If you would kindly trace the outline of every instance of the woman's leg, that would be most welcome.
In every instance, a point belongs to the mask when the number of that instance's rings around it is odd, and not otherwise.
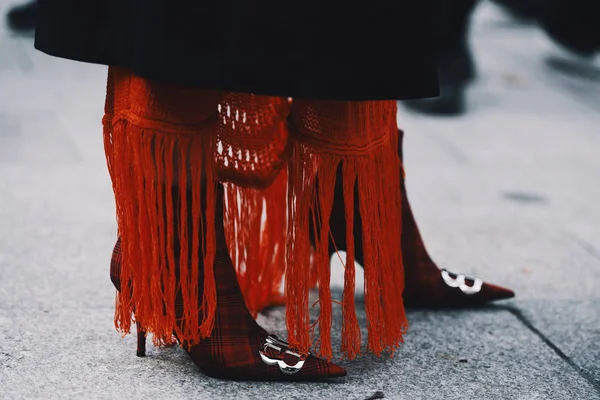
[[[471,278],[439,268],[429,255],[420,233],[411,209],[403,176],[401,180],[403,214],[401,247],[402,247],[406,285],[404,294],[405,304],[410,307],[427,307],[431,308],[473,306],[490,302],[514,297],[514,291],[486,283],[477,278]],[[400,132],[399,151],[400,158],[403,158],[402,152],[403,132]]]
[[[134,76],[125,70],[111,69],[105,126],[105,141],[110,174],[113,180],[122,248],[121,271],[111,273],[119,290],[116,317],[117,328],[128,333],[132,317],[148,332],[152,332],[159,341],[169,342],[173,334],[205,374],[216,377],[235,379],[280,380],[301,380],[343,376],[346,372],[341,368],[310,355],[289,352],[285,344],[272,339],[256,322],[246,306],[228,250],[224,221],[224,189],[218,182],[217,131],[219,96],[213,92],[150,82]]]
[[[365,280],[365,307],[368,332],[367,349],[377,354],[387,351],[393,352],[400,344],[407,326],[402,299],[402,291],[404,284],[401,249],[397,244],[400,236],[401,203],[399,182],[400,164],[397,153],[396,101],[315,101],[294,99],[290,116],[290,133],[293,138],[292,154],[289,168],[288,224],[289,228],[286,277],[287,325],[291,343],[302,348],[309,345],[308,290],[313,284],[307,267],[311,264],[311,237],[315,248],[314,263],[319,291],[319,334],[318,351],[327,357],[331,354],[332,302],[341,304],[343,317],[342,332],[342,350],[350,359],[360,352],[361,333],[354,306],[354,256],[359,250],[364,254]],[[344,290],[342,299],[333,299],[329,288],[330,270],[329,240],[331,235],[330,217],[335,213],[344,226],[353,227],[356,219],[354,209],[363,222],[358,228],[362,235],[355,241],[352,233],[343,237],[347,252]],[[336,183],[343,182],[343,192],[336,192]],[[340,202],[334,205],[338,193]]]
[[[515,296],[511,290],[486,283],[477,278],[471,278],[439,268],[428,254],[411,209],[406,190],[404,174],[399,175],[402,196],[402,230],[401,237],[396,238],[397,246],[401,247],[403,260],[403,268],[405,279],[404,300],[406,305],[410,307],[427,308],[444,308],[473,306],[492,301],[505,299]],[[330,252],[333,253],[337,250],[344,250],[348,247],[346,239],[347,233],[343,208],[344,188],[338,174],[338,179],[331,222],[333,238],[330,244]],[[362,241],[361,217],[357,206],[354,211],[355,219],[354,237],[356,242],[355,255],[357,261],[362,265],[367,261],[361,245]],[[403,150],[402,146],[404,133],[399,130],[398,151],[399,159],[403,160]]]

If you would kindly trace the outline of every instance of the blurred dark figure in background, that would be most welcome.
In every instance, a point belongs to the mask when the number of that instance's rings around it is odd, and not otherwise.
[[[600,1],[596,0],[555,0],[550,2],[544,14],[541,24],[547,34],[560,45],[573,52],[581,56],[592,56],[600,51]]]
[[[459,115],[465,112],[465,92],[468,85],[475,77],[475,68],[468,38],[469,24],[471,16],[479,0],[441,0],[441,13],[439,17],[437,37],[438,49],[438,64],[441,88],[441,95],[437,98],[405,102],[408,108],[418,112],[437,115]],[[600,50],[600,1],[596,0],[492,0],[516,18],[537,23],[544,29],[551,39],[568,50],[581,56],[591,56]]]
[[[26,32],[34,30],[35,26],[35,23],[37,4],[35,0],[13,7],[7,14],[7,19],[8,25],[13,31],[18,32]]]
[[[471,51],[469,47],[468,34],[470,18],[478,0],[440,0],[440,12],[438,24],[438,31],[436,32],[438,65],[440,84],[440,96],[432,99],[410,101],[403,103],[408,107],[420,112],[435,114],[456,115],[462,113],[464,109],[464,94],[466,86],[474,79],[475,70]]]
[[[534,21],[539,19],[543,15],[546,6],[554,0],[493,0],[493,2],[501,6],[514,17],[524,20]],[[557,3],[559,1],[553,1]]]

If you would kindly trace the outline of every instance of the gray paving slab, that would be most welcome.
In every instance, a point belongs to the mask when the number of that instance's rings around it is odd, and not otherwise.
[[[543,335],[549,341],[558,347],[564,356],[580,368],[583,375],[600,387],[600,313],[597,299],[592,300],[557,301],[545,301],[533,300],[518,303],[523,313],[523,317],[530,321]]]
[[[0,310],[2,335],[6,338],[0,351],[3,361],[1,391],[10,398],[43,398],[50,392],[53,398],[116,398],[126,394],[132,398],[299,398],[315,399],[324,398],[365,399],[379,390],[392,399],[484,398],[493,399],[600,398],[598,392],[570,366],[564,362],[535,335],[521,325],[514,316],[503,310],[487,310],[476,312],[414,312],[410,314],[412,327],[406,343],[394,358],[363,357],[346,363],[350,376],[335,383],[303,384],[224,382],[202,377],[180,349],[150,349],[148,358],[135,358],[133,337],[122,339],[112,329],[112,308],[106,305],[91,307],[83,304],[49,310],[26,307]],[[283,310],[277,310],[267,318],[261,318],[261,322],[275,331],[284,329]],[[333,338],[339,345],[339,337]]]

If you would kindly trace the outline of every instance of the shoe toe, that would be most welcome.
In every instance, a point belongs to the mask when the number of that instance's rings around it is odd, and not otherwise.
[[[515,293],[511,290],[503,287],[487,283],[484,283],[481,290],[480,295],[482,302],[490,302],[494,301],[503,300],[515,297]]]
[[[304,379],[323,379],[344,377],[348,374],[345,369],[335,364],[314,356],[309,355],[304,365],[299,374]]]

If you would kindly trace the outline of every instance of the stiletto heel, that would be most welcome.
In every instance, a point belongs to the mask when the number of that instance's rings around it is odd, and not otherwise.
[[[144,330],[139,322],[136,322],[137,336],[137,348],[136,355],[139,357],[145,357],[146,355],[146,331]]]
[[[119,236],[114,248],[110,266],[110,277],[112,282],[117,290],[117,291],[121,291],[121,284],[120,280],[122,256],[121,240]],[[136,355],[139,357],[145,357],[146,355],[145,349],[146,343],[146,331],[144,330],[139,322],[136,322],[137,338],[137,346]]]

